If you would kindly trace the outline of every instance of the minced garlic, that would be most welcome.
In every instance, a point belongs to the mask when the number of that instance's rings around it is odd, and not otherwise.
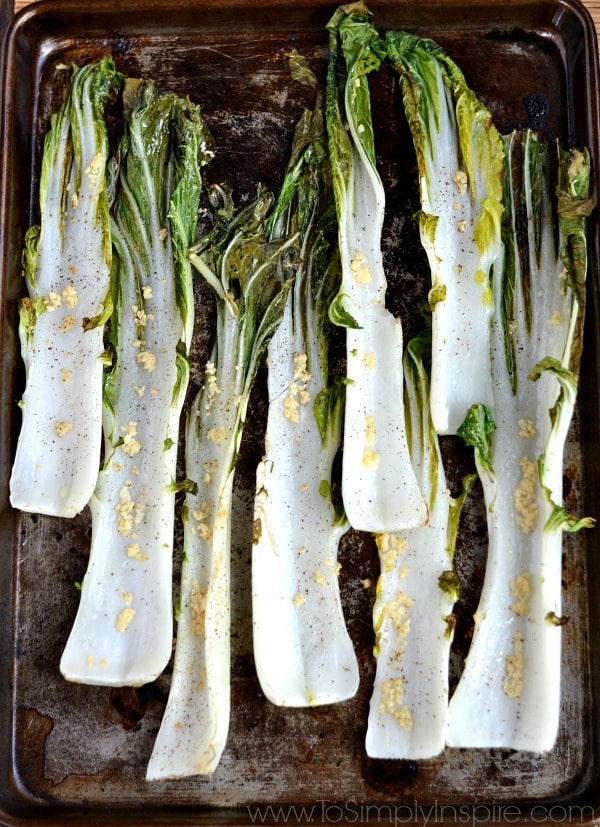
[[[149,372],[155,371],[157,364],[157,356],[149,351],[140,351],[136,357],[136,362]]]
[[[54,424],[54,428],[56,435],[60,438],[64,437],[71,431],[73,427],[73,423],[64,421],[56,421]]]
[[[202,464],[205,472],[204,480],[207,485],[211,484],[214,473],[218,470],[219,462],[217,459],[206,461]]]
[[[380,463],[380,457],[379,453],[375,451],[372,448],[368,447],[363,451],[362,461],[362,465],[368,470],[376,470]]]
[[[523,667],[524,645],[524,637],[522,633],[518,633],[513,636],[512,642],[513,644],[513,653],[505,658],[505,679],[502,685],[502,689],[504,693],[508,698],[516,700],[520,698],[523,690]]]
[[[196,535],[208,543],[212,538],[212,529],[208,521],[210,519],[211,509],[210,505],[207,501],[203,501],[197,509],[192,510],[191,515],[194,522],[190,524],[191,533]]]
[[[137,543],[131,543],[127,548],[127,556],[140,562],[145,562],[148,558],[148,554],[142,553],[140,545]]]
[[[536,502],[537,470],[537,466],[535,462],[526,457],[522,457],[520,464],[523,474],[522,478],[518,485],[515,487],[513,496],[516,515],[515,519],[518,526],[525,535],[530,534],[534,529],[538,515],[538,506]]]
[[[396,598],[383,606],[382,610],[383,614],[390,617],[399,638],[401,651],[405,648],[411,624],[410,610],[414,604],[414,600],[400,589],[396,594]]]
[[[53,290],[50,290],[47,297],[43,297],[43,303],[47,310],[47,311],[51,312],[61,307],[62,300],[60,294]]]
[[[135,502],[131,495],[130,489],[132,485],[131,480],[121,487],[119,494],[119,503],[115,506],[117,529],[121,536],[135,538],[136,536],[133,531],[134,527],[138,525],[143,521],[145,512],[145,506],[140,502]]]
[[[123,633],[126,631],[135,616],[136,612],[133,608],[128,607],[119,612],[117,619],[116,628],[118,632]]]
[[[212,361],[208,361],[205,370],[205,391],[206,395],[204,408],[209,413],[216,398],[220,391],[217,381],[216,372],[216,366]]]
[[[69,314],[63,318],[63,325],[59,329],[59,333],[67,333],[70,329],[74,327],[76,321],[74,316]]]
[[[351,261],[350,267],[354,280],[361,284],[368,284],[372,279],[372,275],[369,267],[367,258],[360,250]]]
[[[511,610],[518,616],[526,617],[529,613],[529,601],[531,594],[531,587],[530,576],[528,572],[521,572],[516,579],[509,584],[510,592],[516,600],[511,606]]]
[[[207,439],[208,439],[217,445],[221,445],[227,438],[228,433],[226,427],[221,427],[219,428],[212,428],[207,431],[206,435]]]
[[[142,327],[146,326],[148,318],[143,308],[140,308],[136,305],[132,305],[131,308],[132,311],[134,324]]]
[[[376,420],[375,416],[367,416],[366,421],[365,438],[367,445],[371,447],[375,445],[376,441]]]
[[[121,426],[121,430],[124,434],[122,448],[124,453],[130,458],[136,455],[141,449],[141,443],[135,438],[137,434],[137,422],[131,420],[127,425]]]
[[[519,419],[518,423],[519,431],[519,436],[525,437],[529,438],[534,436],[536,433],[535,425],[533,420],[527,419]]]
[[[385,572],[389,572],[394,568],[397,557],[407,550],[408,546],[406,539],[395,534],[386,532],[378,535],[376,539],[379,552],[382,558],[382,567]]]
[[[308,404],[310,400],[310,394],[307,388],[312,376],[307,369],[308,358],[306,353],[297,353],[293,355],[293,380],[289,385],[287,394],[283,401],[283,414],[291,423],[298,423],[300,420],[300,406]]]
[[[204,637],[205,633],[205,619],[206,613],[207,589],[200,589],[198,585],[194,583],[190,596],[190,606],[192,618],[192,625],[193,633],[199,637]]]
[[[73,309],[77,305],[78,301],[78,294],[77,290],[73,284],[69,284],[62,290],[62,299],[65,303],[68,309]]]
[[[306,353],[294,353],[293,358],[294,378],[304,383],[310,382],[311,374],[307,371],[308,357]]]
[[[466,194],[468,182],[468,177],[465,171],[459,170],[455,172],[453,177],[453,181],[456,185],[459,196]]]
[[[84,171],[84,173],[88,178],[91,189],[95,187],[97,183],[98,175],[104,161],[104,157],[102,153],[97,153],[92,160],[89,166]]]
[[[382,694],[382,699],[379,708],[379,713],[388,713],[394,718],[401,728],[408,731],[413,727],[413,717],[410,708],[404,703],[406,682],[404,678],[394,678],[388,680],[383,683],[381,688]]]
[[[367,370],[374,371],[376,368],[376,360],[375,353],[371,351],[365,355],[363,361],[364,365]]]

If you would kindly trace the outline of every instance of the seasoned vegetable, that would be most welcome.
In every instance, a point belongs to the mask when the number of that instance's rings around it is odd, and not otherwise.
[[[453,632],[452,608],[457,599],[457,578],[452,566],[456,527],[465,494],[452,502],[447,487],[437,436],[431,422],[428,373],[431,359],[431,334],[430,330],[410,341],[405,354],[406,404],[407,429],[412,458],[420,486],[427,499],[429,524],[393,534],[387,533],[377,536],[381,568],[373,614],[376,639],[375,648],[377,667],[370,707],[365,749],[369,756],[384,759],[421,759],[436,755],[444,749],[448,702],[448,673],[449,653]]]
[[[235,463],[242,435],[251,388],[267,345],[282,317],[290,283],[282,279],[281,256],[294,237],[269,241],[266,222],[273,203],[273,196],[261,186],[255,200],[235,216],[230,194],[224,188],[214,188],[211,195],[217,212],[214,230],[192,249],[191,260],[217,296],[217,326],[212,357],[205,369],[205,381],[192,405],[186,432],[186,464],[188,477],[198,483],[198,491],[187,495],[179,617],[174,667],[168,702],[147,771],[148,780],[212,773],[218,764],[225,745],[229,724],[230,694],[230,548],[232,491]]]
[[[419,219],[421,238],[430,263],[432,282],[429,298],[432,314],[433,347],[432,354],[431,403],[433,422],[438,433],[455,434],[472,404],[491,405],[492,393],[490,362],[490,320],[494,309],[490,273],[501,252],[502,183],[503,155],[501,139],[491,121],[490,113],[468,86],[460,69],[433,41],[400,32],[387,32],[386,43],[390,59],[400,74],[405,112],[413,137],[419,170],[422,208]]]
[[[385,53],[379,38],[369,21],[369,12],[361,2],[338,8],[328,25],[330,32],[330,59],[327,83],[327,121],[334,188],[339,225],[339,243],[343,274],[341,288],[331,310],[333,320],[347,327],[347,377],[342,478],[343,502],[350,524],[356,529],[379,533],[399,530],[424,523],[427,518],[425,502],[419,491],[410,459],[404,425],[402,365],[403,340],[401,322],[387,310],[385,304],[386,280],[382,265],[381,238],[385,201],[384,189],[376,167],[374,140],[371,118],[368,73],[378,69]]]
[[[154,679],[165,666],[172,652],[172,560],[176,463],[180,414],[189,376],[187,353],[193,321],[192,279],[187,251],[195,236],[200,192],[200,165],[210,154],[206,132],[197,106],[172,94],[160,94],[151,81],[126,85],[125,105],[126,132],[120,148],[121,161],[112,226],[115,255],[113,287],[114,310],[109,336],[113,359],[104,387],[105,461],[90,505],[92,513],[92,547],[76,620],[61,661],[61,671],[70,680],[93,684],[139,685]]]
[[[450,705],[448,744],[466,747],[501,747],[542,752],[553,747],[558,727],[560,694],[561,603],[561,543],[563,530],[575,530],[591,523],[568,516],[562,505],[563,448],[574,406],[581,344],[587,265],[585,223],[593,204],[589,198],[590,169],[587,151],[555,152],[529,131],[507,140],[505,244],[504,270],[495,281],[496,318],[492,335],[493,414],[479,405],[471,410],[460,431],[469,444],[473,444],[484,491],[488,518],[489,550],[484,586],[475,619],[475,632],[464,671]],[[558,202],[555,211],[554,186],[557,179]]]
[[[339,446],[344,402],[344,382],[328,382],[328,307],[339,282],[339,259],[337,255],[337,229],[322,109],[306,112],[296,129],[291,160],[270,224],[270,237],[277,238],[297,232],[299,236],[294,286],[288,297],[282,322],[270,342],[268,353],[269,412],[265,440],[265,457],[258,467],[252,578],[255,663],[263,691],[276,705],[303,706],[336,702],[353,696],[358,686],[358,666],[343,617],[338,584],[338,542],[349,527],[343,514],[337,514],[332,498],[332,465]]]
[[[109,58],[70,72],[70,84],[59,112],[51,117],[51,127],[45,139],[39,195],[40,223],[27,231],[23,262],[29,296],[20,302],[20,334],[22,355],[26,371],[26,385],[21,405],[23,417],[10,483],[10,499],[14,508],[56,516],[72,517],[81,511],[93,493],[100,464],[102,403],[103,341],[104,324],[111,311],[110,294],[111,249],[105,177],[108,150],[104,111],[109,96],[119,87],[122,78]]]

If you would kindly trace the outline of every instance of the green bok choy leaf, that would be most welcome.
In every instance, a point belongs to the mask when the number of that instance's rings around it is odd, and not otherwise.
[[[347,376],[342,477],[342,491],[345,510],[352,528],[378,533],[398,530],[427,522],[427,509],[418,487],[410,459],[404,424],[402,361],[403,339],[401,323],[385,307],[386,280],[382,264],[381,237],[385,204],[384,190],[376,165],[368,74],[378,69],[385,53],[381,40],[370,23],[368,9],[360,2],[339,8],[329,22],[330,46],[326,110],[334,189],[339,226],[339,243],[342,268],[342,284],[332,307],[332,319],[347,327]]]
[[[197,483],[197,491],[186,494],[184,548],[175,660],[169,698],[147,770],[148,780],[212,773],[220,761],[228,734],[230,705],[230,561],[232,492],[235,464],[243,432],[250,393],[263,354],[282,317],[290,284],[281,268],[281,257],[295,237],[269,240],[267,224],[274,197],[261,186],[254,201],[236,215],[229,191],[215,186],[211,195],[216,211],[216,227],[190,251],[190,260],[214,291],[217,299],[216,334],[212,356],[205,369],[205,380],[192,405],[186,431],[186,475]]]
[[[337,514],[332,498],[332,465],[340,443],[345,388],[343,380],[328,382],[328,348],[331,325],[326,314],[340,280],[337,228],[322,108],[305,113],[297,127],[287,174],[271,220],[271,236],[276,238],[298,232],[298,261],[292,263],[295,279],[293,289],[289,292],[283,318],[268,347],[269,410],[265,440],[265,457],[258,467],[252,571],[254,650],[257,671],[263,691],[272,702],[289,707],[339,702],[354,695],[358,685],[358,664],[344,623],[338,583],[339,564],[337,558],[339,540],[349,527],[343,514]]]
[[[429,299],[432,312],[433,340],[431,382],[431,403],[433,422],[438,433],[455,434],[472,404],[491,405],[492,391],[490,364],[490,322],[494,309],[490,273],[501,252],[501,230],[503,158],[502,141],[491,121],[491,114],[468,86],[460,69],[433,41],[402,32],[386,32],[386,44],[390,60],[399,73],[406,115],[412,133],[419,170],[422,207],[419,222],[422,243],[429,259],[432,281]]]
[[[438,438],[431,419],[429,389],[429,372],[431,360],[431,333],[430,329],[410,341],[405,354],[406,414],[411,455],[421,490],[426,497],[429,511],[429,523],[402,532],[381,534],[376,537],[381,567],[373,613],[375,634],[376,674],[371,700],[366,739],[366,753],[373,758],[416,760],[438,755],[444,749],[447,720],[449,652],[453,634],[452,609],[457,599],[457,577],[453,569],[453,553],[460,510],[472,479],[467,478],[463,495],[452,501],[447,487]]]
[[[61,670],[68,679],[85,683],[135,686],[153,680],[164,668],[172,653],[172,564],[177,452],[180,414],[190,373],[187,355],[193,321],[192,277],[186,251],[195,238],[201,183],[199,165],[210,157],[209,138],[197,107],[188,100],[158,92],[153,82],[129,82],[125,89],[125,134],[120,147],[120,161],[111,228],[115,249],[113,283],[114,308],[109,338],[114,360],[105,378],[104,397],[105,459],[90,506],[92,514],[92,543],[88,569],[84,578],[79,609],[61,661]]]
[[[551,749],[557,735],[560,701],[561,637],[561,569],[562,532],[592,524],[589,519],[578,520],[567,515],[562,505],[563,449],[573,411],[579,371],[587,262],[585,235],[586,218],[593,205],[589,197],[590,169],[588,152],[555,150],[528,131],[506,139],[506,212],[504,224],[504,267],[494,286],[497,313],[492,332],[492,374],[494,391],[491,415],[472,408],[461,430],[470,444],[476,444],[475,455],[484,490],[488,521],[489,546],[484,585],[475,618],[475,632],[464,670],[450,704],[448,744],[463,747],[499,747],[541,752]]]
[[[20,340],[26,372],[26,385],[21,405],[23,418],[10,483],[10,500],[15,509],[72,518],[86,506],[94,489],[100,464],[102,433],[102,379],[104,360],[104,324],[111,311],[110,280],[111,252],[105,170],[109,150],[103,112],[109,96],[120,86],[121,78],[112,60],[107,58],[71,72],[70,84],[59,112],[53,116],[44,144],[39,194],[40,224],[30,228],[26,235],[23,262],[29,296],[20,302]]]

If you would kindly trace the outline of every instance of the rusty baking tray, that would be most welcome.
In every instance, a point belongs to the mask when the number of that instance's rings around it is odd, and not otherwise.
[[[205,171],[205,182],[227,181],[240,199],[250,195],[259,181],[276,189],[288,154],[293,126],[304,106],[312,104],[315,91],[292,80],[284,53],[296,46],[323,81],[328,47],[324,26],[336,5],[322,0],[137,0],[136,4],[106,0],[48,0],[25,10],[15,20],[5,42],[3,75],[0,228],[1,273],[0,538],[0,820],[4,824],[140,824],[361,823],[592,822],[600,818],[600,546],[598,530],[565,538],[564,574],[563,701],[560,733],[555,749],[546,756],[499,750],[447,750],[438,758],[417,763],[368,760],[363,746],[373,674],[371,611],[374,593],[360,582],[377,577],[377,557],[372,538],[350,533],[341,547],[343,604],[362,670],[357,698],[340,705],[306,710],[281,710],[269,704],[260,691],[252,659],[249,599],[250,519],[255,465],[261,455],[266,406],[262,381],[254,393],[236,481],[231,731],[222,763],[212,777],[148,784],[143,776],[168,692],[169,670],[151,686],[120,690],[72,685],[62,680],[57,664],[79,601],[74,584],[85,572],[91,527],[87,511],[72,521],[17,514],[8,505],[8,476],[18,431],[23,375],[18,352],[16,303],[23,290],[19,261],[24,232],[34,217],[42,138],[61,93],[56,65],[71,60],[81,64],[110,52],[126,74],[149,76],[199,102],[217,143],[217,158]],[[591,19],[577,0],[405,2],[374,0],[371,5],[379,28],[401,28],[435,38],[462,67],[471,85],[489,106],[501,131],[526,124],[566,143],[587,144],[599,169],[597,46]],[[415,308],[426,294],[428,273],[413,217],[418,205],[415,162],[394,76],[385,69],[372,81],[379,162],[388,193],[384,248],[390,283],[389,306],[403,318],[407,338],[416,329]],[[580,400],[565,459],[565,493],[572,510],[600,516],[600,320],[598,294],[598,234],[596,222],[591,229],[590,295]],[[486,538],[480,498],[474,497],[465,519],[456,561],[467,584],[452,662],[454,669],[468,647],[469,624],[483,570]],[[195,388],[210,334],[199,307],[192,384]],[[448,439],[444,444],[452,486],[470,462]]]

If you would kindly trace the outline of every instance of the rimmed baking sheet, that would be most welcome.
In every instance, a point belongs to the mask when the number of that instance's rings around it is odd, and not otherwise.
[[[555,820],[560,806],[572,821],[592,821],[598,804],[598,714],[600,632],[597,531],[565,538],[564,577],[563,698],[560,733],[555,749],[545,756],[498,750],[447,750],[438,758],[417,763],[368,760],[363,745],[374,669],[371,611],[375,591],[362,583],[377,578],[377,554],[371,537],[350,533],[340,549],[342,602],[361,667],[361,686],[355,699],[340,705],[306,710],[277,709],[264,699],[256,677],[251,650],[249,568],[255,466],[261,455],[266,409],[262,376],[253,397],[237,475],[234,523],[234,606],[231,731],[222,762],[213,777],[149,784],[143,778],[168,691],[169,671],[146,688],[117,690],[70,685],[61,678],[57,665],[79,601],[74,585],[85,573],[90,536],[88,511],[71,521],[17,514],[8,505],[8,477],[19,425],[17,404],[24,381],[18,353],[16,301],[23,291],[19,260],[24,232],[34,218],[41,141],[61,92],[59,64],[72,60],[81,64],[110,53],[126,74],[153,77],[162,88],[177,90],[200,104],[217,143],[217,157],[204,173],[206,183],[226,181],[243,201],[261,181],[275,190],[280,183],[295,121],[316,93],[292,80],[285,53],[298,48],[323,82],[329,48],[324,25],[336,6],[326,2],[186,3],[141,0],[134,5],[47,1],[25,10],[15,21],[6,41],[4,72],[1,228],[2,282],[0,333],[2,341],[0,464],[2,577],[0,715],[0,798],[8,825],[23,817],[41,825],[59,823],[68,813],[80,824],[124,819],[138,823],[250,823],[255,819],[350,823],[469,821],[488,813],[487,821]],[[597,55],[594,31],[586,12],[575,0],[528,3],[398,3],[381,1],[370,4],[379,28],[401,28],[435,38],[462,67],[470,84],[488,105],[501,132],[529,124],[563,143],[588,144],[598,167]],[[388,305],[402,318],[406,337],[417,331],[417,307],[427,294],[428,271],[413,216],[418,207],[416,166],[395,77],[385,69],[372,81],[378,160],[388,196],[383,252],[390,282]],[[598,375],[600,346],[597,286],[597,231],[593,225],[588,317],[581,397],[565,460],[565,493],[572,510],[600,515],[598,484],[600,461]],[[480,495],[474,497],[465,516],[456,557],[459,573],[467,584],[453,657],[455,672],[468,645],[469,623],[483,572],[486,539]],[[198,289],[197,327],[193,345],[193,390],[208,349],[211,324],[204,291]],[[443,444],[453,488],[472,460],[447,439]]]

